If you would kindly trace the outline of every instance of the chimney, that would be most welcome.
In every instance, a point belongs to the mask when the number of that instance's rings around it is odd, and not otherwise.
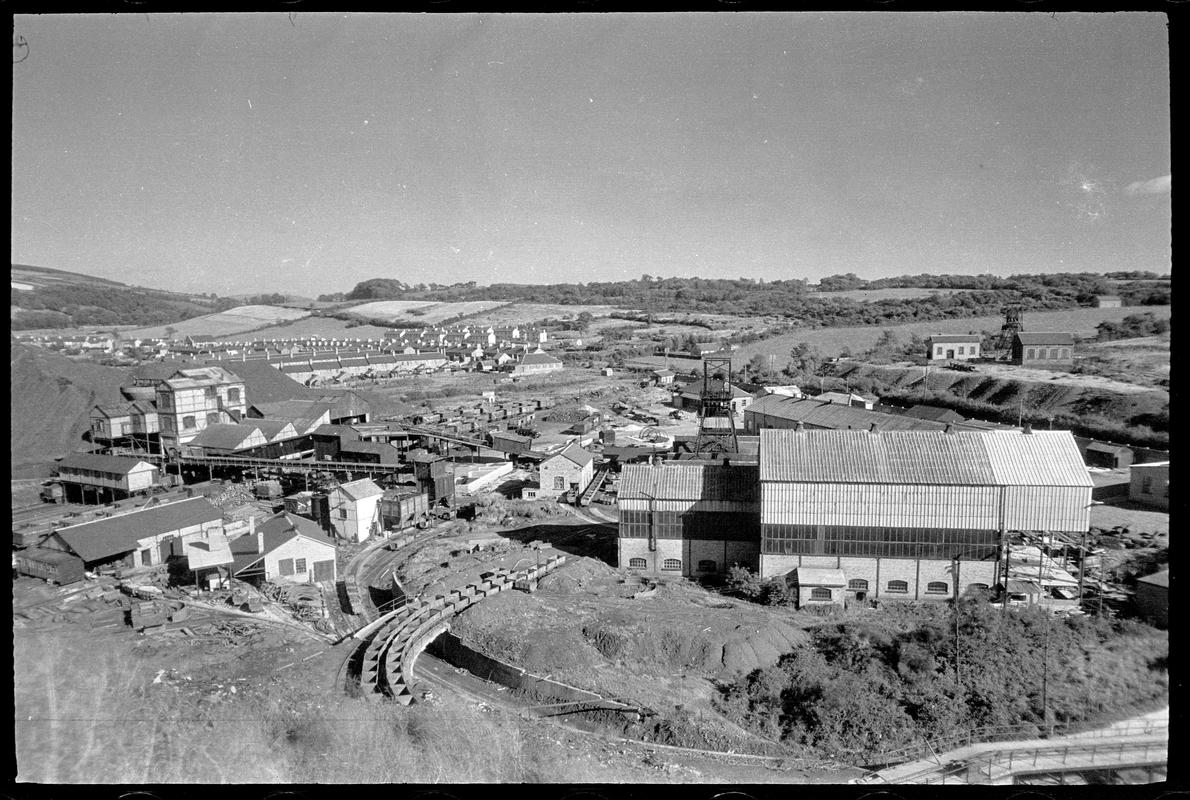
[[[804,423],[799,420],[795,426],[795,432],[803,432],[805,429]]]
[[[1023,426],[1023,434],[1028,435],[1033,433],[1031,423],[1025,422]]]
[[[256,531],[255,520],[255,515],[248,517],[248,530],[249,536],[254,536],[256,541],[256,552],[262,554],[264,551],[264,546],[263,531]]]
[[[944,429],[944,433],[950,434],[954,432],[953,424],[947,423]]]
[[[871,433],[877,432],[877,423],[873,422],[870,426],[869,431]]]

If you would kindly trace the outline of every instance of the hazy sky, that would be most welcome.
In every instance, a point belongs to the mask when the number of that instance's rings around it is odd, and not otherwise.
[[[1167,28],[1162,14],[802,14],[394,15],[283,14],[18,16],[14,30],[29,44],[14,68],[12,260],[167,288],[232,293],[265,290],[307,295],[344,290],[371,276],[418,282],[559,282],[679,275],[776,279],[853,272],[865,277],[920,272],[992,273],[1170,268],[1170,135]]]

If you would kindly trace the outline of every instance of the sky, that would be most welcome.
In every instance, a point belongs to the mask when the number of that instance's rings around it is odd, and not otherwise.
[[[1169,35],[1163,14],[860,13],[508,15],[234,14],[16,16],[13,72],[12,261],[97,275],[138,285],[223,294],[267,291],[315,297],[379,276],[414,283],[546,283],[633,279],[647,275],[812,280],[849,271],[866,278],[903,274],[1171,270]]]

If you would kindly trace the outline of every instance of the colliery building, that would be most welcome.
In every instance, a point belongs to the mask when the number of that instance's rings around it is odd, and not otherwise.
[[[621,567],[661,573],[701,576],[725,572],[732,564],[738,563],[755,567],[759,553],[761,517],[759,471],[756,465],[726,465],[679,461],[660,464],[628,464],[623,467],[618,498],[620,518],[618,548]]]
[[[855,599],[948,599],[976,587],[991,587],[1002,579],[1001,547],[1006,535],[1021,531],[1043,531],[1078,536],[1088,531],[1092,484],[1072,435],[1065,431],[1028,432],[761,430],[759,466],[629,465],[621,480],[620,567],[693,576],[724,571],[735,562],[759,571],[762,578],[788,576],[797,569],[842,571],[848,596]]]

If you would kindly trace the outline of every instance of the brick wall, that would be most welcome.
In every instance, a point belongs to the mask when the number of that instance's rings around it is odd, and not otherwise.
[[[954,563],[948,560],[771,555],[760,555],[760,576],[765,579],[787,574],[799,566],[842,569],[847,580],[862,579],[868,582],[868,598],[920,600],[952,599],[955,586]],[[992,561],[962,561],[959,566],[959,593],[964,593],[976,582],[992,587],[997,581],[997,563]],[[905,581],[908,590],[903,593],[888,591],[889,581]],[[931,593],[926,591],[930,582],[941,582],[947,585],[947,593]]]

